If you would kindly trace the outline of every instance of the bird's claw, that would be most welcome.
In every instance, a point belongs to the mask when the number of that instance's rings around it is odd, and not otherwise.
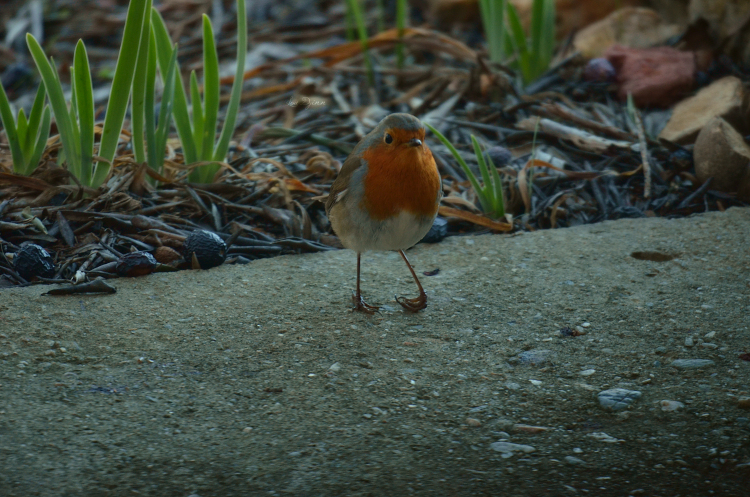
[[[371,315],[376,313],[380,311],[380,307],[371,305],[365,302],[361,295],[352,294],[352,301],[354,305],[353,311],[358,311],[367,314]]]
[[[395,300],[407,311],[415,313],[426,308],[427,306],[427,297],[425,293],[420,293],[419,297],[408,299],[404,297],[395,296]]]

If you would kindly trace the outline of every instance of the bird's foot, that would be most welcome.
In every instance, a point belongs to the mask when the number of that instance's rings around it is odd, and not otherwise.
[[[427,306],[427,297],[425,293],[421,292],[417,298],[408,299],[404,297],[395,296],[395,300],[407,311],[415,313],[426,308]]]
[[[375,313],[380,311],[380,307],[371,305],[365,302],[361,295],[353,294],[352,297],[352,301],[354,305],[353,311],[358,311],[367,314],[371,315]]]

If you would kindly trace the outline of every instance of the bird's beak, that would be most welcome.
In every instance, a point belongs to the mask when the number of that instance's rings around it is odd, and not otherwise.
[[[420,139],[414,138],[407,142],[407,145],[410,147],[417,147],[422,145],[422,141]]]

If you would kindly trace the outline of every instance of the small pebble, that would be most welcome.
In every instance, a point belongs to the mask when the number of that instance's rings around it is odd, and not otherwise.
[[[666,347],[660,346],[661,347],[657,347],[654,351],[654,353],[658,355],[662,355],[666,353],[667,351]]]
[[[685,407],[682,402],[677,401],[665,400],[660,401],[661,410],[667,412],[672,412],[677,411]]]
[[[719,346],[713,343],[712,343],[705,342],[701,344],[701,347],[711,349],[717,349],[718,347]]]
[[[706,359],[679,359],[672,361],[670,365],[679,369],[696,369],[709,366],[713,366],[715,364],[714,361]]]
[[[716,334],[715,330],[710,332],[704,335],[704,338],[709,339],[713,338]]]
[[[521,353],[517,356],[520,362],[523,364],[539,365],[548,362],[552,354],[552,350],[542,349],[533,349]]]
[[[685,340],[685,346],[688,347],[692,347],[694,346],[694,342],[692,337],[687,337]]]
[[[576,457],[570,456],[566,456],[565,459],[566,463],[570,464],[571,465],[583,465],[587,464],[583,460]]]
[[[641,391],[636,391],[619,388],[615,388],[599,392],[598,397],[600,405],[606,409],[616,411],[621,410],[629,406],[642,396]]]
[[[253,428],[251,427],[245,427],[242,431],[245,433],[249,433],[253,431]]]
[[[502,442],[498,441],[500,442],[495,442],[490,445],[491,449],[501,453],[501,458],[508,458],[513,456],[515,452],[519,452],[526,453],[534,452],[536,449],[532,446],[521,444],[517,444],[509,442]]]
[[[465,421],[468,426],[475,427],[480,427],[481,425],[481,421],[475,418],[467,418]]]
[[[589,376],[593,375],[596,371],[595,369],[585,369],[587,370],[580,371],[579,374],[581,376]]]
[[[339,363],[337,362],[336,362],[329,367],[329,370],[335,373],[336,372],[340,371],[341,367]]]
[[[750,397],[740,397],[738,400],[738,407],[742,409],[750,409]]]
[[[589,322],[585,322],[580,325],[584,328],[586,328],[590,327],[590,323]]]

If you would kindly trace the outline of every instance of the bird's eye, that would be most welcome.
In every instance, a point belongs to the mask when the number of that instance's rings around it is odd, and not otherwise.
[[[386,144],[390,144],[393,142],[393,138],[391,134],[387,133],[386,132],[384,140]]]

